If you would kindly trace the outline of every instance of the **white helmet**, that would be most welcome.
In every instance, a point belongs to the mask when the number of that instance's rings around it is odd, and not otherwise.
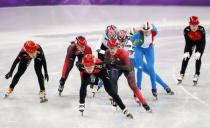
[[[150,22],[146,21],[142,26],[141,29],[144,31],[150,31],[152,28],[152,26]]]
[[[109,38],[116,38],[117,34],[117,27],[113,25],[110,25],[106,27],[106,36]]]

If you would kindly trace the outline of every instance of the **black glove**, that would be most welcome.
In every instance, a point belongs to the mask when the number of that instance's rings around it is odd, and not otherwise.
[[[79,59],[82,59],[84,55],[84,53],[82,52],[77,52],[76,55]]]
[[[111,68],[115,68],[116,66],[114,59],[110,58],[112,59],[105,59],[104,62],[105,63],[107,68],[110,69]]]
[[[117,68],[117,65],[113,63],[109,64],[109,66],[111,66],[113,68]]]
[[[84,65],[78,62],[76,62],[76,65],[79,71],[84,71]]]
[[[46,72],[45,75],[45,81],[46,79],[48,83],[49,80],[49,76]]]
[[[12,77],[12,73],[10,72],[6,74],[5,77],[6,79],[10,79],[8,78]]]
[[[112,58],[108,59],[105,59],[103,62],[106,64],[112,64],[116,61]]]

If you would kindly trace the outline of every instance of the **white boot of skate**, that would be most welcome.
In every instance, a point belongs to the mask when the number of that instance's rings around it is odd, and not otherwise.
[[[80,110],[82,117],[83,115],[83,113],[85,108],[85,104],[84,103],[80,103],[79,106],[79,112]]]
[[[8,98],[9,96],[9,94],[10,96],[13,91],[13,89],[12,88],[8,88],[7,92],[5,93],[5,97],[3,98]]]
[[[43,103],[48,101],[47,97],[46,99],[46,95],[45,91],[40,91],[39,94],[40,99],[40,103]]]
[[[199,76],[200,75],[195,74],[193,78],[193,82],[195,84],[192,86],[196,86],[198,82]]]
[[[178,82],[177,85],[181,84],[184,77],[184,74],[180,74],[177,79]]]

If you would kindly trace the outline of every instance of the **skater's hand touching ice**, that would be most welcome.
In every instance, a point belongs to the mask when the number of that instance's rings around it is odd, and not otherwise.
[[[12,77],[12,72],[11,74],[10,72],[6,74],[5,77],[6,79],[10,79],[8,78]]]

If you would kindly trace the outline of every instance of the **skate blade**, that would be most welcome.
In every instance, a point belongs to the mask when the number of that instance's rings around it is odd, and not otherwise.
[[[59,92],[59,96],[62,96],[61,94],[63,93],[61,92]]]
[[[158,101],[158,97],[156,96],[154,96],[154,100],[157,101]]]
[[[2,99],[6,99],[10,96],[5,94],[4,98]]]
[[[93,96],[94,99],[95,96],[95,92],[92,92]]]
[[[175,93],[173,92],[169,93],[172,95],[175,95]]]
[[[167,94],[171,95],[174,95],[176,93],[173,92],[171,92]]]
[[[197,86],[199,84],[197,82],[193,82],[193,86]]]
[[[182,81],[178,81],[177,84],[177,85],[181,85],[182,83]]]
[[[141,106],[141,105],[140,101],[136,100],[135,100],[137,104],[137,105]]]
[[[81,112],[81,116],[85,115],[84,114],[84,110],[78,110]]]
[[[139,102],[137,102],[138,106],[141,107],[143,105]]]
[[[153,113],[152,109],[151,109],[146,112],[150,113]]]
[[[133,115],[130,114],[125,117],[128,117],[126,118],[133,119]]]
[[[48,99],[44,99],[40,100],[40,103],[44,103],[48,101]]]

